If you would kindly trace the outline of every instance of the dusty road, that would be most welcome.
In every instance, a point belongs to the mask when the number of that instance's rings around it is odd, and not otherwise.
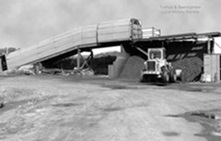
[[[204,86],[204,89],[191,89],[193,91],[187,91],[189,89],[185,89],[186,85],[165,86],[144,85],[134,82],[100,80],[83,80],[64,77],[42,76],[17,76],[15,77],[1,77],[0,84],[0,95],[6,105],[0,109],[0,140],[9,141],[187,141],[204,141],[208,140],[199,134],[205,129],[202,125],[196,122],[190,122],[183,118],[176,115],[192,111],[217,109],[221,109],[221,95],[219,87],[214,87]]]

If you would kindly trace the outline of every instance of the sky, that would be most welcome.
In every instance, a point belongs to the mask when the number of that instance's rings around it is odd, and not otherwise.
[[[9,47],[13,47],[20,48],[27,47],[35,43],[75,28],[87,25],[96,24],[103,21],[115,20],[129,18],[136,18],[140,20],[143,27],[155,27],[161,30],[162,35],[179,34],[193,32],[201,33],[217,31],[221,32],[221,0],[0,0],[0,48]]]

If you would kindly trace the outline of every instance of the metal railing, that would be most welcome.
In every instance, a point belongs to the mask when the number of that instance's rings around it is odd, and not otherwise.
[[[157,37],[161,36],[161,30],[154,27],[150,27],[148,28],[143,28],[142,30],[143,34],[143,38]]]

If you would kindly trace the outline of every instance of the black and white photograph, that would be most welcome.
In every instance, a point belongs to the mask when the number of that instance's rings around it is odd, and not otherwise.
[[[75,0],[0,0],[0,141],[221,141],[221,12],[221,0],[215,0]]]

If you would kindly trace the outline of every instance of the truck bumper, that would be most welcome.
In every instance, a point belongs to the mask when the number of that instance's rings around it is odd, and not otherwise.
[[[159,73],[161,72],[153,72],[147,71],[149,72],[146,71],[142,72],[142,76],[145,76],[143,75],[148,76],[159,78],[161,78],[163,76]]]

